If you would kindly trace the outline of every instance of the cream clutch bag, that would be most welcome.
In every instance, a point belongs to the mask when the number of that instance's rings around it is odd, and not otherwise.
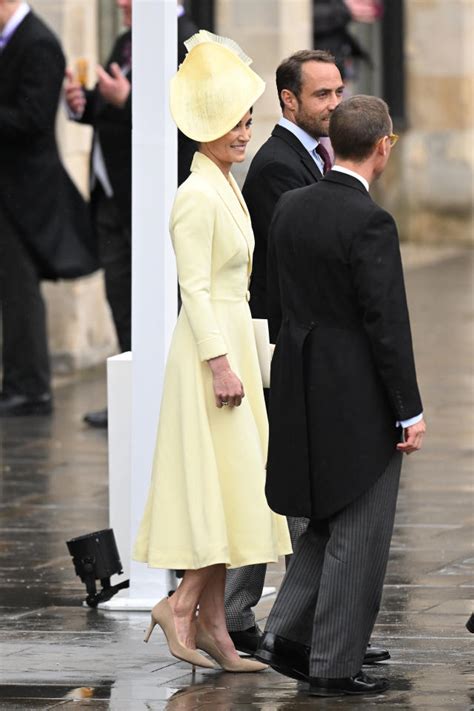
[[[274,345],[270,343],[268,324],[267,319],[253,319],[254,332],[260,369],[263,387],[268,389],[270,386],[270,377],[271,361],[274,349]]]

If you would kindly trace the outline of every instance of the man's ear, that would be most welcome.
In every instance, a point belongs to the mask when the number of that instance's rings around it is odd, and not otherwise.
[[[290,111],[295,111],[297,107],[297,100],[295,95],[291,91],[287,89],[283,89],[280,94],[281,99],[284,107]]]
[[[385,136],[377,141],[376,147],[375,150],[376,154],[382,157],[386,157],[388,153],[390,148],[389,141],[387,136]]]

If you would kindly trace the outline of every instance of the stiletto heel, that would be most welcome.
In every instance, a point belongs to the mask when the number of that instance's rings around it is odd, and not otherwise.
[[[226,672],[237,672],[244,673],[261,671],[268,669],[268,665],[255,661],[238,657],[237,658],[225,656],[218,647],[215,641],[209,633],[198,623],[197,628],[196,644],[198,648],[204,651],[216,661]]]
[[[156,624],[160,626],[165,635],[170,653],[178,659],[188,662],[194,667],[196,666],[215,669],[215,665],[195,649],[190,649],[184,646],[179,640],[176,631],[173,615],[168,598],[164,598],[151,610],[151,622],[144,640],[147,642]]]
[[[150,637],[156,625],[156,621],[152,617],[151,621],[146,633],[144,640],[145,643],[148,643]]]

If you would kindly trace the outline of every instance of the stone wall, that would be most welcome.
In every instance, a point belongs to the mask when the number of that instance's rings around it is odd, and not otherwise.
[[[394,150],[389,168],[379,191],[382,201],[397,216],[402,238],[413,241],[435,243],[470,244],[474,242],[473,202],[474,192],[474,2],[470,0],[406,0],[406,36],[405,41],[406,63],[408,128]]]

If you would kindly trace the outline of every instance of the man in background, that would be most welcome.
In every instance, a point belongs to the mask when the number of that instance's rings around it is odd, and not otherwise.
[[[86,205],[61,163],[55,137],[55,122],[65,63],[63,52],[57,38],[25,2],[18,0],[0,0],[0,292],[2,316],[3,383],[0,396],[0,416],[49,415],[53,409],[45,307],[40,288],[41,279],[72,278],[89,274],[99,267],[92,254],[91,233]]]

